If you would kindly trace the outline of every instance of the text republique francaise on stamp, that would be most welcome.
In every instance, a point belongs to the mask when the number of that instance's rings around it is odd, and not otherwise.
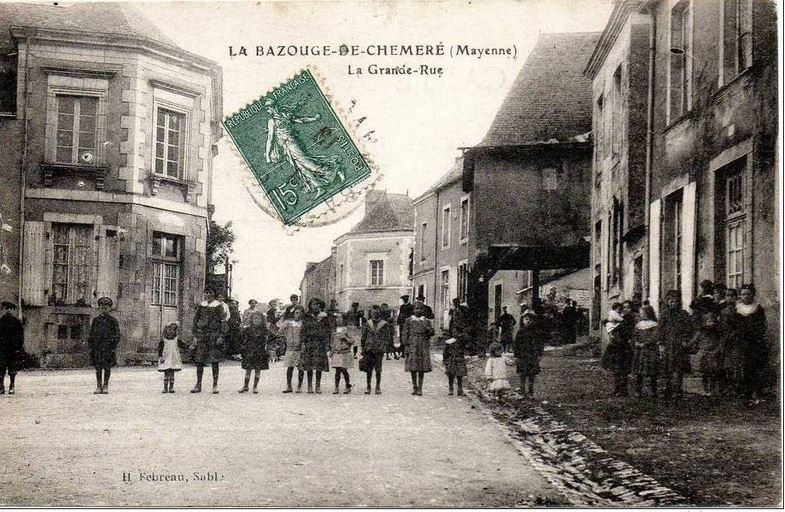
[[[307,214],[321,209],[329,209],[335,196],[371,176],[373,169],[349,133],[310,70],[306,69],[226,119],[223,125],[280,218],[287,225],[299,224]]]

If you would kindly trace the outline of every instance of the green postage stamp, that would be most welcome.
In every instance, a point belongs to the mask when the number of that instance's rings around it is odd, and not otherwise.
[[[321,209],[332,210],[336,202],[334,197],[369,177],[372,171],[368,158],[363,155],[330,103],[311,71],[305,69],[225,120],[223,125],[283,223],[287,225],[301,224],[305,216]]]

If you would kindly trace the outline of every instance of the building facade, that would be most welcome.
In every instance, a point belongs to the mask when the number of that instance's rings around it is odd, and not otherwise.
[[[336,299],[335,294],[335,279],[336,275],[333,255],[332,255],[319,262],[307,262],[303,278],[300,283],[301,303],[306,304],[312,298],[318,298],[324,301],[327,307],[330,305],[331,300]]]
[[[449,312],[452,306],[452,300],[456,298],[462,303],[467,303],[469,268],[469,249],[471,237],[471,194],[464,192],[462,186],[463,159],[459,157],[451,170],[426,192],[414,200],[415,245],[413,254],[412,293],[413,298],[422,295],[428,305],[432,307],[435,316],[434,327],[447,329],[449,323]]]
[[[367,193],[365,200],[365,214],[363,220],[349,231],[335,240],[333,249],[332,264],[335,277],[334,294],[339,310],[346,311],[356,302],[363,311],[369,309],[372,305],[386,303],[392,310],[397,310],[400,296],[410,292],[410,259],[413,243],[412,202],[408,195],[387,193],[386,191],[372,190]]]
[[[613,296],[612,284],[617,278],[619,297],[630,298],[638,288],[656,309],[669,289],[680,290],[685,307],[695,297],[699,281],[706,279],[736,288],[745,283],[754,283],[774,334],[779,327],[779,279],[772,279],[772,269],[779,268],[776,153],[777,149],[777,62],[776,9],[773,2],[746,0],[715,2],[663,1],[619,2],[586,71],[594,80],[595,104],[594,127],[604,127],[605,135],[596,134],[595,173],[600,183],[594,189],[592,215],[595,228],[593,263],[600,276],[601,310]],[[611,115],[606,114],[596,105],[599,94],[615,87],[616,68],[621,71],[621,95]],[[608,145],[599,146],[601,136],[622,148],[618,177],[608,163]],[[627,119],[617,136],[606,119]],[[643,169],[643,187],[632,175]],[[617,200],[621,205],[618,217],[613,214]],[[625,169],[624,150],[631,156]],[[621,270],[618,279],[614,265]]]
[[[502,297],[505,289],[519,291],[524,271],[531,271],[531,288],[536,294],[540,288],[540,272],[584,269],[589,265],[590,203],[589,186],[592,168],[591,115],[591,83],[583,74],[583,68],[600,35],[595,33],[572,33],[568,34],[541,34],[483,141],[465,152],[461,184],[463,192],[471,196],[472,208],[470,218],[468,253],[469,273],[467,294],[470,308],[478,313],[478,326],[487,325],[499,315],[495,295],[497,285],[502,284]],[[507,286],[502,282],[506,275],[511,279]],[[494,289],[489,288],[492,278]]]
[[[189,336],[194,305],[200,301],[205,277],[205,251],[213,158],[217,152],[222,107],[221,68],[215,63],[181,49],[131,7],[120,3],[70,6],[3,4],[0,11],[4,47],[14,49],[16,109],[0,117],[0,134],[3,146],[17,149],[0,166],[4,182],[19,183],[19,208],[15,212],[9,201],[10,221],[22,239],[11,242],[8,259],[15,273],[16,290],[4,288],[3,295],[20,301],[27,322],[26,349],[39,357],[43,366],[80,366],[88,363],[86,340],[98,297],[112,297],[122,333],[118,354],[120,365],[142,359],[153,353],[164,324],[180,321],[185,339]]]

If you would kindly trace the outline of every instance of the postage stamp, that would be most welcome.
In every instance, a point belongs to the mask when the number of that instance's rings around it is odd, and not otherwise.
[[[346,195],[346,191],[372,175],[372,164],[367,156],[362,153],[310,69],[304,69],[293,77],[270,91],[225,120],[223,125],[253,175],[282,222],[288,226],[299,224],[310,214],[312,218],[318,217],[320,210],[335,210]]]

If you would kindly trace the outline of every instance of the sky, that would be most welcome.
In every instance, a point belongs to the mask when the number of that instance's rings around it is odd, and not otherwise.
[[[377,188],[417,197],[451,168],[461,148],[480,143],[540,33],[602,31],[611,11],[611,0],[544,0],[457,2],[388,2],[159,2],[139,5],[142,11],[179,46],[218,62],[223,68],[224,116],[230,115],[309,65],[315,66],[328,88],[333,103],[344,110],[348,122],[366,118],[354,132],[365,139],[366,150],[384,176]],[[257,206],[247,184],[251,175],[225,135],[219,143],[219,154],[214,161],[213,186],[214,219],[221,223],[231,221],[237,237],[234,247],[233,295],[240,300],[284,298],[297,291],[307,262],[327,258],[333,241],[362,219],[362,203],[346,218],[328,226],[301,229],[293,234]],[[255,56],[256,45],[323,45],[338,45],[444,44],[448,55],[440,57]],[[443,68],[442,76],[379,76],[366,73],[372,63],[382,67],[423,64]],[[515,58],[504,56],[449,56],[450,49],[458,45],[487,48],[514,48]],[[247,47],[248,57],[230,55],[229,45],[238,54],[240,45]],[[348,68],[363,68],[364,75],[349,75]]]

